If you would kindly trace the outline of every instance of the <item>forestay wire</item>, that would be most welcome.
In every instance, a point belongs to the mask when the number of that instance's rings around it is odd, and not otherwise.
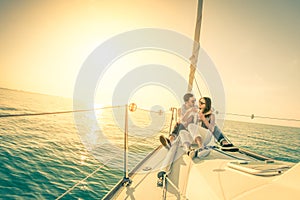
[[[107,162],[102,165],[101,165],[95,170],[91,173],[86,176],[86,177],[81,180],[80,180],[75,184],[71,187],[58,197],[55,199],[58,200],[60,199],[69,193],[73,190],[80,184],[82,183],[97,172],[105,166],[113,159],[116,157],[112,157],[112,158],[107,161]]]

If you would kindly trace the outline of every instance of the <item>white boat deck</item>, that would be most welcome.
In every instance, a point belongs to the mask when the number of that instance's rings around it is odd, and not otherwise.
[[[207,199],[281,199],[285,198],[292,199],[300,199],[300,164],[298,164],[286,172],[287,169],[281,169],[282,174],[271,176],[267,174],[267,176],[255,175],[255,170],[252,168],[258,168],[258,172],[262,173],[262,170],[268,170],[273,167],[274,163],[267,164],[262,162],[249,166],[253,162],[258,161],[238,152],[224,152],[212,149],[210,154],[204,158],[196,158],[192,160],[188,156],[184,154],[182,149],[178,148],[176,155],[177,158],[173,163],[170,174],[168,176],[168,181],[165,188],[157,186],[157,174],[160,170],[163,161],[167,156],[167,150],[162,148],[157,151],[144,163],[139,168],[135,174],[131,178],[133,182],[130,186],[122,188],[114,197],[114,199]],[[233,168],[238,160],[241,161],[241,159],[252,161],[248,164],[246,162],[244,167],[243,161],[241,169],[237,169]],[[288,163],[278,163],[279,169],[283,166],[291,167],[294,164]]]

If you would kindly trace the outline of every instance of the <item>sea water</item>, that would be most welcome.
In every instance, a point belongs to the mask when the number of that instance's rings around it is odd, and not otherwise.
[[[77,184],[78,185],[61,199],[101,199],[123,176],[123,149],[124,127],[122,123],[125,119],[124,114],[124,109],[119,110],[114,112],[117,116],[112,117],[113,109],[104,109],[96,112],[98,125],[87,129],[94,135],[104,135],[111,145],[107,146],[100,138],[94,140],[98,147],[91,149],[77,126],[91,126],[83,120],[80,124],[75,124],[73,113],[63,114],[0,118],[0,199],[55,199]],[[230,121],[225,121],[223,131],[234,144],[271,158],[284,161],[295,162],[300,162],[300,128],[258,124]],[[131,116],[135,126],[129,123],[129,170],[133,168],[140,160],[159,145],[158,135],[163,134],[168,135],[170,120],[170,116],[138,109],[136,113]],[[72,101],[64,98],[12,90],[0,89],[0,115],[31,113],[39,113],[72,110]],[[165,122],[156,127],[152,126],[153,118],[161,119]]]

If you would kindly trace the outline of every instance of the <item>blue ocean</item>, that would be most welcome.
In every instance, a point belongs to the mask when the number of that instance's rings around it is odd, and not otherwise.
[[[0,199],[55,199],[59,197],[63,199],[100,199],[123,177],[123,137],[124,129],[123,124],[117,123],[124,121],[124,109],[120,107],[119,114],[120,120],[111,114],[113,109],[104,109],[96,112],[98,125],[92,125],[84,121],[78,125],[89,130],[86,137],[95,137],[101,133],[102,137],[94,139],[95,144],[87,144],[86,139],[78,130],[78,126],[74,121],[73,113],[28,116],[0,117]],[[231,121],[225,121],[223,131],[234,144],[271,158],[283,161],[300,162],[300,128],[259,124]],[[140,160],[160,144],[158,138],[160,134],[168,135],[170,120],[170,115],[161,115],[161,113],[149,113],[149,111],[139,109],[132,117],[135,124],[139,125],[139,129],[129,124],[129,170],[133,168]],[[72,100],[64,98],[20,91],[5,89],[0,89],[0,116],[29,113],[42,113],[73,110]],[[162,118],[165,122],[156,130],[154,126],[149,126],[153,117]],[[71,191],[64,195],[67,190]],[[103,138],[107,138],[103,143]]]

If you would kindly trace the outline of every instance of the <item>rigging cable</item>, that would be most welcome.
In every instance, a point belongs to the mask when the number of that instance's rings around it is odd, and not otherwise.
[[[91,109],[75,110],[65,111],[49,112],[35,113],[31,113],[13,114],[7,114],[1,115],[0,113],[0,118],[16,117],[29,116],[49,115],[60,114],[72,113],[81,112],[90,112],[96,110],[106,109],[111,108],[119,108],[124,106],[109,106],[111,107],[106,107]],[[223,114],[236,116],[245,117],[249,117],[252,119],[256,118],[267,119],[278,120],[287,121],[291,121],[300,122],[300,119],[290,118],[283,118],[264,116],[255,116],[254,114],[250,115],[245,114],[229,113],[221,113],[217,111],[216,114]],[[143,111],[147,111],[155,113],[162,114],[167,112],[169,111],[162,111],[164,110],[156,111],[148,110],[140,108],[139,109]],[[197,81],[196,84],[199,92],[202,98],[202,95],[199,89]]]
[[[121,106],[112,106],[110,107],[106,107],[91,109],[77,110],[65,111],[51,112],[35,113],[28,113],[18,114],[14,114],[0,115],[0,118],[15,117],[26,116],[30,116],[45,115],[62,114],[68,113],[83,112],[90,112],[90,111],[103,109],[112,108],[123,107]]]
[[[31,113],[13,114],[7,114],[1,115],[0,113],[0,118],[16,117],[27,116],[31,116],[46,115],[63,114],[69,113],[82,112],[90,112],[96,110],[106,109],[111,108],[119,108],[124,106],[111,106],[109,107],[105,107],[90,109],[77,110],[63,111],[49,112],[35,113]],[[158,110],[160,111],[155,111],[143,109],[140,108],[140,110],[145,111],[147,111],[160,114],[165,113],[168,111]]]
[[[251,117],[251,119],[257,118],[266,119],[278,120],[289,121],[295,121],[300,122],[300,119],[288,118],[279,118],[275,117],[263,116],[255,116],[254,114],[250,115],[243,114],[229,113],[219,113],[217,114],[222,114],[231,115],[243,117]]]
[[[267,119],[277,120],[288,121],[293,121],[300,122],[300,119],[288,118],[280,118],[276,117],[262,116],[257,116],[253,114],[249,115],[244,114],[228,113],[219,113],[218,110],[216,114],[223,114],[236,116],[245,117],[250,117],[252,119],[256,118]],[[197,88],[199,95],[200,93],[200,98],[202,98],[203,97],[198,84],[196,77],[194,78]]]
[[[197,88],[197,89],[200,95],[200,99],[201,98],[203,97],[199,87],[198,83],[196,79],[196,76],[195,79],[194,78]]]
[[[80,180],[70,188],[67,190],[65,192],[55,199],[56,200],[58,200],[65,196],[65,195],[69,193],[74,189],[80,184],[82,183],[97,172],[110,162],[111,160],[115,158],[116,157],[112,157],[112,158],[107,161],[107,162],[100,166],[95,170],[91,173],[81,180]]]
[[[154,113],[162,114],[167,112],[169,111],[163,110],[159,110],[157,111],[144,109],[142,108],[137,108],[140,110]]]

